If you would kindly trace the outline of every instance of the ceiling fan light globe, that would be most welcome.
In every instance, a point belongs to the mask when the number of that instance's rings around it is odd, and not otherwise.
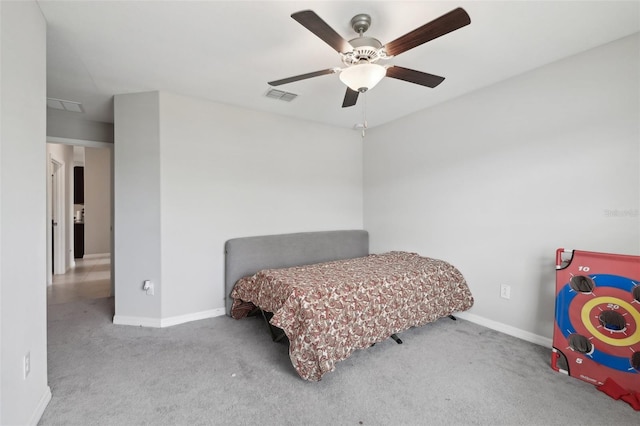
[[[366,63],[367,64],[357,64],[342,70],[339,76],[340,80],[352,90],[362,92],[372,89],[376,85],[386,76],[386,68],[382,65]]]

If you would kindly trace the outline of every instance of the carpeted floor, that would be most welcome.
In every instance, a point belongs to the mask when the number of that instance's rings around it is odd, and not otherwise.
[[[286,344],[272,342],[264,323],[252,318],[239,321],[221,317],[160,329],[112,325],[113,299],[95,299],[49,306],[48,350],[49,384],[54,395],[41,420],[40,425],[240,425],[248,424],[283,425],[561,425],[640,424],[640,414],[624,402],[612,400],[591,385],[555,372],[550,367],[550,350],[485,328],[463,320],[442,319],[432,324],[402,333],[403,345],[389,340],[355,353],[319,382],[307,382],[298,377],[289,360]]]

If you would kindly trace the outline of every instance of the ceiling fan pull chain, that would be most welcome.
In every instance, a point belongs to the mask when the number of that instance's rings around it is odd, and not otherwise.
[[[367,93],[365,90],[364,94],[363,105],[363,121],[362,136],[363,140],[365,138],[365,134],[367,127],[367,119],[366,115],[367,103]]]

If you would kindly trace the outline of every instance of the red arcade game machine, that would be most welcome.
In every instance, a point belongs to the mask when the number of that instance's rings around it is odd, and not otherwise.
[[[640,409],[640,256],[621,255],[561,249],[556,250],[556,298],[552,361],[551,366],[555,370],[596,385],[602,391],[617,399],[625,399],[622,395],[630,394],[631,401],[627,401],[636,409]]]

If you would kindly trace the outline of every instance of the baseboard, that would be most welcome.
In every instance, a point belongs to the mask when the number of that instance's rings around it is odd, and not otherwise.
[[[550,348],[552,347],[552,339],[522,330],[515,327],[492,320],[467,312],[455,313],[456,317],[478,324],[499,332],[539,345]]]
[[[118,315],[113,316],[113,323],[116,325],[141,326],[144,327],[161,328],[161,321],[159,318],[139,317],[126,316]]]
[[[226,312],[224,308],[219,308],[210,310],[172,317],[166,318],[161,319],[161,327],[167,327],[181,324],[189,322],[221,316]]]
[[[163,328],[199,320],[211,318],[225,315],[225,309],[223,308],[209,310],[183,315],[165,318],[160,318],[138,317],[115,315],[112,322],[117,325],[144,326],[142,327]]]
[[[113,319],[113,324],[120,325],[139,326],[157,328],[163,328],[199,320],[222,316],[226,314],[225,308],[219,308],[210,310],[183,315],[165,318],[159,318],[137,317],[115,315]],[[478,324],[499,332],[536,344],[550,348],[552,347],[552,339],[532,333],[492,320],[467,312],[461,312],[454,315],[457,317]]]
[[[85,260],[89,259],[100,258],[110,257],[111,254],[109,253],[96,253],[92,254],[86,254],[81,258]]]
[[[52,397],[51,388],[47,386],[35,409],[31,416],[31,417],[28,423],[30,425],[36,426],[39,422],[46,408]]]

